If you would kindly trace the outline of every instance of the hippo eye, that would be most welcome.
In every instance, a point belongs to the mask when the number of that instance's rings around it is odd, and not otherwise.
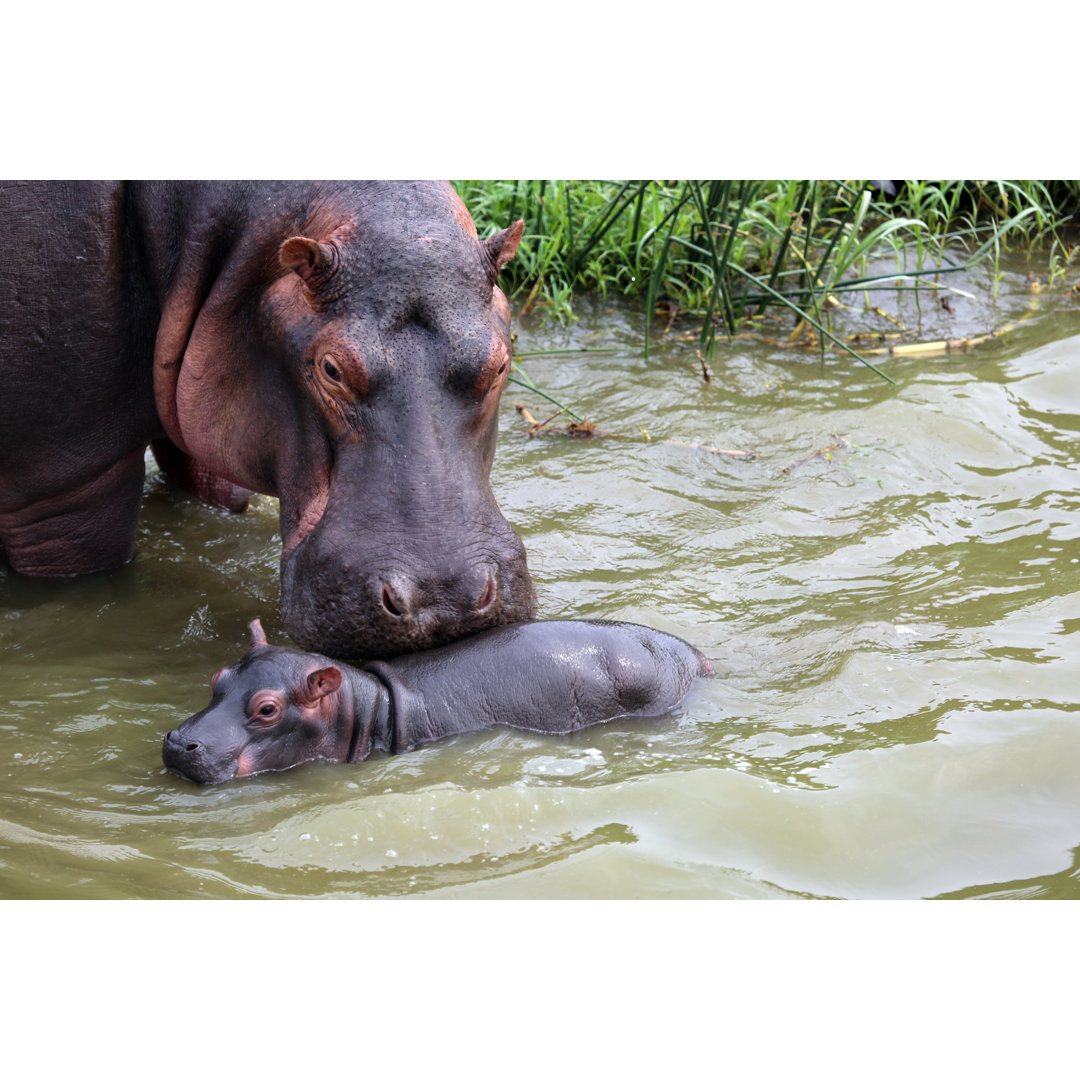
[[[344,398],[351,400],[363,396],[366,386],[366,370],[361,358],[352,352],[346,343],[338,342],[338,351],[327,351],[318,356],[312,363],[314,375],[326,401],[332,405],[340,405]]]
[[[339,384],[343,383],[343,376],[337,364],[331,358],[327,357],[322,360],[322,368],[325,375],[332,381]]]
[[[255,695],[249,703],[249,714],[252,720],[262,723],[270,723],[277,719],[281,713],[282,704],[275,693],[268,691],[264,691]]]

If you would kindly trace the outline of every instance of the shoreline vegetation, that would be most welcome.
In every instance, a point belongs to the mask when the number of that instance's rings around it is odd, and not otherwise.
[[[847,293],[861,293],[870,308],[876,291],[947,289],[948,276],[990,260],[995,268],[1003,251],[1041,253],[1040,286],[1061,287],[1080,253],[1080,181],[454,181],[483,238],[520,217],[526,221],[525,234],[517,255],[500,275],[500,284],[520,313],[540,310],[565,323],[573,319],[573,296],[584,293],[617,294],[638,298],[654,318],[646,321],[643,347],[647,361],[652,327],[685,315],[701,326],[698,344],[704,378],[718,340],[761,328],[764,319],[783,327],[782,336],[825,354],[845,355],[889,379],[872,361],[892,348],[928,349],[938,343],[877,347],[878,342],[845,341],[832,331],[830,313]],[[540,393],[515,362],[519,384]]]

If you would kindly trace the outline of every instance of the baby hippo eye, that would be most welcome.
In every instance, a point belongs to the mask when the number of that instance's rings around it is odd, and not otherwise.
[[[270,723],[279,718],[282,710],[282,703],[278,694],[271,691],[261,691],[253,696],[248,705],[249,714],[253,720],[263,723]]]

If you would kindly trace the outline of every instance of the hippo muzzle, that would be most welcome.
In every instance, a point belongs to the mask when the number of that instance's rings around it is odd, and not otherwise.
[[[491,492],[483,462],[464,453],[453,455],[439,448],[416,454],[403,465],[355,447],[344,450],[334,477],[328,502],[315,529],[282,556],[282,618],[288,634],[301,647],[349,660],[378,659],[434,648],[497,626],[528,621],[536,616],[536,603],[523,542],[501,514]]]
[[[190,720],[179,728],[169,731],[164,739],[162,755],[164,764],[171,773],[203,785],[213,785],[233,779],[237,776],[238,758],[236,754],[225,753],[219,748],[204,746],[188,729]]]
[[[363,569],[353,565],[336,545],[324,545],[320,536],[313,537],[282,563],[282,619],[287,632],[301,648],[318,648],[349,660],[376,659],[437,647],[499,625],[530,620],[536,615],[536,602],[522,544],[508,526],[497,553],[491,547],[468,562],[459,557],[440,566],[405,559],[401,550],[365,559]]]

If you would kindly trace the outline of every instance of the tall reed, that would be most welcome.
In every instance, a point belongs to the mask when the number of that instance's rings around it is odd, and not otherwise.
[[[824,349],[827,343],[873,366],[830,333],[822,309],[827,296],[850,290],[869,290],[897,276],[870,273],[870,262],[887,255],[911,279],[955,272],[997,255],[1006,243],[1030,243],[1052,236],[1069,211],[1080,205],[1080,185],[1075,181],[906,181],[890,196],[886,191],[893,182],[841,181],[611,181],[529,180],[525,181],[459,181],[455,183],[484,236],[520,216],[526,220],[526,236],[516,259],[506,268],[504,287],[525,308],[543,302],[557,318],[571,319],[574,291],[616,292],[643,297],[648,312],[662,299],[702,318],[701,348],[710,355],[718,333],[731,335],[749,315],[780,307],[810,324]]]

